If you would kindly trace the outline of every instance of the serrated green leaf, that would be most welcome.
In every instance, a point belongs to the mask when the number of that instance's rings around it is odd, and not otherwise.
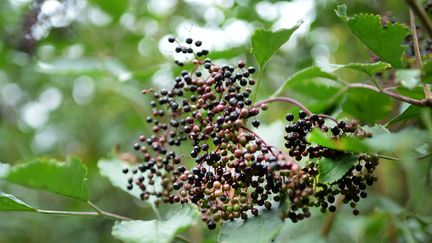
[[[353,17],[348,17],[346,11],[346,5],[339,5],[336,10],[336,14],[344,21],[345,21],[350,29],[366,46],[383,60],[389,63],[394,67],[402,67],[401,58],[405,51],[406,45],[401,45],[410,32],[408,27],[399,23],[393,23],[387,22],[384,26],[381,22],[381,17],[377,15],[363,13],[354,15]]]
[[[130,176],[123,173],[122,171],[125,167],[131,170],[135,167],[117,158],[113,157],[114,158],[102,159],[98,161],[98,167],[102,176],[107,177],[110,181],[112,185],[122,190],[139,199],[142,192],[139,187],[135,186],[131,190],[127,190],[128,180]],[[153,205],[156,198],[151,195],[148,201]],[[160,187],[156,185],[159,183],[155,183],[155,188],[159,191]],[[146,186],[150,187],[148,184]],[[143,182],[146,183],[146,181]]]
[[[343,65],[344,64],[339,64],[323,63],[321,62],[316,64],[319,66],[322,70],[327,72],[332,73],[341,69],[349,69],[358,71],[363,73],[371,77],[375,74],[383,71],[391,67],[392,66],[388,63],[383,62],[369,63],[351,63]]]
[[[299,28],[299,24],[289,29],[281,29],[274,32],[270,30],[260,29],[255,30],[251,38],[252,44],[252,51],[254,55],[256,60],[262,70],[264,66],[281,46],[288,41],[292,34]]]
[[[36,189],[44,190],[56,193],[83,201],[88,201],[88,190],[87,169],[80,160],[72,158],[67,160],[65,163],[54,160],[44,159],[37,159],[31,162],[14,166],[10,170],[4,177],[5,180],[20,185]]]
[[[6,193],[0,191],[0,211],[37,211],[36,209],[30,206],[14,196],[10,194],[6,194]]]
[[[248,243],[253,242],[268,243],[272,241],[277,235],[283,227],[283,223],[280,219],[281,208],[277,208],[270,210],[265,210],[258,216],[252,217],[246,221],[241,220],[229,221],[223,224],[219,234],[219,243]]]
[[[319,167],[319,180],[324,183],[331,183],[335,182],[344,176],[350,169],[354,165],[358,162],[358,155],[345,155],[334,159],[325,158],[318,161]]]
[[[419,116],[421,113],[422,108],[417,106],[409,105],[407,109],[405,109],[402,113],[395,117],[387,123],[387,126],[392,125],[396,123],[412,119]]]
[[[287,87],[292,83],[300,82],[304,80],[308,80],[316,78],[322,78],[334,80],[338,80],[336,76],[332,74],[322,70],[320,67],[316,66],[313,66],[306,68],[297,72],[287,79],[271,96],[272,97],[278,96],[281,93],[285,90],[289,88]]]
[[[329,148],[341,151],[360,152],[367,152],[371,149],[361,140],[351,137],[341,137],[337,140],[333,139],[322,132],[320,129],[316,128],[309,132],[306,138],[308,142],[313,143]]]
[[[142,221],[138,220],[134,221],[123,221],[115,224],[112,231],[112,235],[116,238],[127,243],[169,243],[174,239],[175,235],[185,231],[189,227],[195,224],[199,218],[197,210],[190,206],[186,206],[165,221],[154,220],[146,221]]]
[[[398,69],[400,70],[396,70],[395,74],[397,82],[401,84],[404,88],[405,87],[409,89],[412,89],[417,86],[420,82],[420,78],[421,74],[420,70],[416,69]]]

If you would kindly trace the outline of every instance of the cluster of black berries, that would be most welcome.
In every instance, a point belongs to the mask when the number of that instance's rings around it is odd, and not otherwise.
[[[306,140],[306,136],[312,129],[317,128],[321,129],[322,131],[326,133],[330,130],[334,138],[336,139],[340,136],[344,136],[351,134],[357,130],[357,125],[355,121],[348,123],[341,121],[331,128],[325,125],[325,119],[316,114],[309,116],[302,109],[299,113],[299,117],[298,121],[294,122],[295,115],[288,113],[285,118],[290,123],[284,127],[287,134],[283,137],[286,141],[285,146],[289,151],[289,155],[299,161],[307,155],[310,159],[324,157],[331,158],[341,154],[341,152],[317,145],[312,147]]]
[[[144,90],[143,93],[151,96],[151,114],[146,121],[152,125],[153,134],[149,136],[141,135],[133,148],[142,153],[143,161],[133,170],[123,170],[130,175],[128,189],[138,186],[142,190],[141,197],[144,201],[151,198],[168,203],[192,203],[198,206],[209,229],[215,229],[217,223],[240,218],[247,221],[248,217],[259,215],[260,210],[269,209],[282,203],[289,205],[282,218],[289,218],[294,222],[310,216],[309,207],[316,206],[327,208],[325,201],[334,202],[334,195],[343,194],[345,200],[356,202],[358,194],[364,195],[364,184],[371,179],[363,175],[363,168],[357,173],[358,166],[370,166],[364,158],[348,173],[334,185],[319,184],[317,179],[318,173],[317,164],[311,163],[305,168],[300,168],[293,159],[329,157],[341,155],[338,152],[317,146],[313,147],[303,138],[315,126],[327,131],[323,119],[316,115],[307,116],[306,112],[300,111],[298,123],[292,123],[287,126],[286,147],[290,149],[289,154],[270,146],[246,125],[248,120],[252,120],[252,126],[259,127],[259,121],[255,118],[261,111],[267,109],[267,105],[254,106],[250,97],[255,80],[251,77],[255,71],[255,67],[247,67],[242,60],[236,66],[218,65],[202,57],[208,54],[207,50],[195,51],[193,45],[197,48],[203,43],[188,38],[182,45],[172,36],[168,42],[177,43],[175,51],[194,56],[192,71],[183,71],[175,78],[173,87],[168,90]],[[355,124],[339,122],[337,126],[331,130],[335,136],[353,132],[356,128]],[[182,151],[189,148],[190,154],[180,153],[180,145]],[[294,116],[288,115],[286,120],[293,121]],[[184,66],[183,62],[175,61],[177,65]]]
[[[336,124],[332,127],[326,126],[324,118],[316,114],[308,114],[301,109],[296,122],[294,114],[288,113],[285,118],[290,123],[286,125],[285,130],[287,134],[284,137],[286,141],[285,146],[289,151],[289,156],[294,158],[298,161],[305,159],[308,163],[302,170],[308,179],[300,192],[309,196],[303,199],[303,203],[298,202],[289,208],[285,216],[296,222],[308,215],[308,211],[299,214],[295,212],[299,207],[303,209],[311,207],[320,207],[324,214],[327,210],[333,213],[336,209],[336,196],[341,197],[343,203],[348,204],[353,208],[353,214],[358,216],[359,212],[356,208],[356,204],[360,199],[367,197],[366,187],[372,185],[377,178],[373,176],[373,172],[378,163],[378,158],[374,156],[363,154],[357,156],[357,161],[351,169],[340,179],[332,183],[319,183],[318,172],[319,163],[312,159],[328,158],[337,160],[347,156],[352,156],[352,154],[335,150],[318,145],[313,145],[307,142],[306,137],[309,132],[314,128],[321,129],[324,133],[331,134],[332,138],[336,140],[344,136],[368,137],[372,135],[358,128],[356,121],[347,122],[343,121],[335,122]],[[299,200],[299,195],[292,195],[288,192],[289,201],[294,202]]]

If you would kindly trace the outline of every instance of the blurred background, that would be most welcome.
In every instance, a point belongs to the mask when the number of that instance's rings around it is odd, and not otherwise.
[[[133,144],[139,134],[147,131],[144,121],[149,112],[147,101],[139,92],[144,88],[170,86],[180,69],[174,65],[175,53],[166,38],[175,34],[179,40],[189,37],[203,41],[203,45],[211,51],[210,57],[220,63],[236,63],[240,59],[255,65],[251,51],[250,37],[254,29],[262,27],[275,29],[292,27],[301,20],[303,23],[292,39],[280,50],[267,66],[258,99],[268,96],[293,73],[316,62],[344,63],[370,61],[371,54],[334,14],[334,7],[343,2],[347,4],[349,15],[361,12],[375,13],[403,22],[408,21],[408,9],[402,0],[355,0],[345,1],[305,0],[283,1],[227,0],[120,0],[2,0],[0,4],[0,162],[14,164],[38,157],[53,157],[61,160],[70,155],[80,157],[89,169],[90,199],[103,209],[139,219],[154,219],[154,214],[149,208],[118,189],[114,189],[107,180],[99,175],[96,163],[119,145],[121,152],[131,152]],[[353,217],[349,208],[341,210],[330,233],[333,242],[426,242],[432,239],[431,214],[432,202],[419,195],[430,195],[430,181],[423,181],[430,168],[420,171],[412,166],[383,162],[378,170],[380,181],[371,191],[370,197],[359,204],[361,216]],[[0,213],[0,242],[117,242],[110,233],[113,222],[103,219],[68,217],[58,217],[20,213]],[[0,188],[44,209],[88,210],[85,205],[47,193],[36,192],[0,181]],[[331,87],[304,86],[300,85],[287,94],[303,102],[314,111],[332,113],[334,106],[327,101],[333,96]],[[286,223],[279,240],[298,238],[308,243],[318,234],[326,217],[315,213],[316,217],[296,225]],[[261,119],[264,124],[263,135],[281,133],[283,115],[292,108],[285,105],[274,105],[271,112]],[[369,118],[358,112],[343,115],[358,119],[363,124],[367,122],[385,122],[390,112],[397,114],[401,105],[385,99],[383,104],[390,108]],[[201,224],[187,231],[187,236],[197,242],[216,242],[217,232],[209,232]],[[416,199],[409,192],[412,187],[417,187]],[[354,80],[362,80],[363,76],[349,76]]]

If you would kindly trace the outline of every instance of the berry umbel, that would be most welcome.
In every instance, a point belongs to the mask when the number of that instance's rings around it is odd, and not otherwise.
[[[359,155],[357,163],[339,180],[330,184],[320,183],[318,179],[318,165],[311,159],[334,158],[348,154],[317,145],[310,145],[306,139],[307,134],[314,128],[331,133],[335,140],[342,136],[356,136],[357,127],[355,122],[339,122],[329,129],[323,117],[301,110],[297,116],[288,113],[285,117],[288,123],[285,128],[286,151],[270,146],[247,125],[257,128],[261,125],[256,116],[268,108],[267,104],[255,106],[250,98],[255,81],[252,76],[256,70],[241,60],[234,66],[217,64],[205,57],[210,53],[201,47],[203,42],[188,37],[183,45],[174,37],[169,37],[168,42],[175,44],[174,51],[185,55],[190,59],[193,66],[191,70],[184,70],[176,77],[172,88],[157,91],[153,89],[143,90],[143,94],[150,96],[151,115],[145,120],[152,129],[152,134],[140,135],[138,141],[133,147],[142,154],[142,162],[133,170],[124,169],[123,173],[130,175],[127,189],[140,188],[142,201],[152,198],[165,203],[194,204],[200,209],[202,219],[210,229],[216,229],[217,223],[240,218],[244,220],[257,215],[263,210],[268,210],[288,201],[286,211],[280,216],[296,222],[310,216],[310,207],[320,207],[323,212],[336,210],[336,197],[342,196],[343,202],[352,205],[354,214],[359,214],[356,205],[360,198],[368,196],[364,190],[376,180],[372,173],[378,161],[375,157],[367,155]],[[300,167],[296,161],[306,161],[304,168]],[[184,62],[174,61],[177,65],[184,66]],[[191,147],[187,153],[179,152]],[[190,167],[190,160],[194,165]]]

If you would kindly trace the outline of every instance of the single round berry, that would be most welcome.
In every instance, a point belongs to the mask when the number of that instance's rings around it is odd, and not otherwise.
[[[192,38],[186,38],[185,42],[188,44],[192,44],[193,40]]]
[[[200,41],[196,41],[195,44],[195,46],[200,47],[202,44],[202,42]]]
[[[299,118],[303,119],[306,118],[307,114],[304,110],[300,110],[299,113]]]
[[[257,128],[259,127],[260,123],[261,122],[257,120],[253,120],[255,121],[252,121],[252,125]]]
[[[285,118],[286,118],[287,121],[293,121],[294,119],[294,115],[292,113],[288,113]]]
[[[248,72],[251,74],[255,73],[256,71],[255,67],[251,66],[249,67],[248,68]]]
[[[216,228],[216,224],[213,220],[209,220],[207,223],[207,225],[210,230],[214,230]]]
[[[176,39],[174,36],[170,36],[172,37],[168,37],[168,41],[171,43],[174,43]]]

